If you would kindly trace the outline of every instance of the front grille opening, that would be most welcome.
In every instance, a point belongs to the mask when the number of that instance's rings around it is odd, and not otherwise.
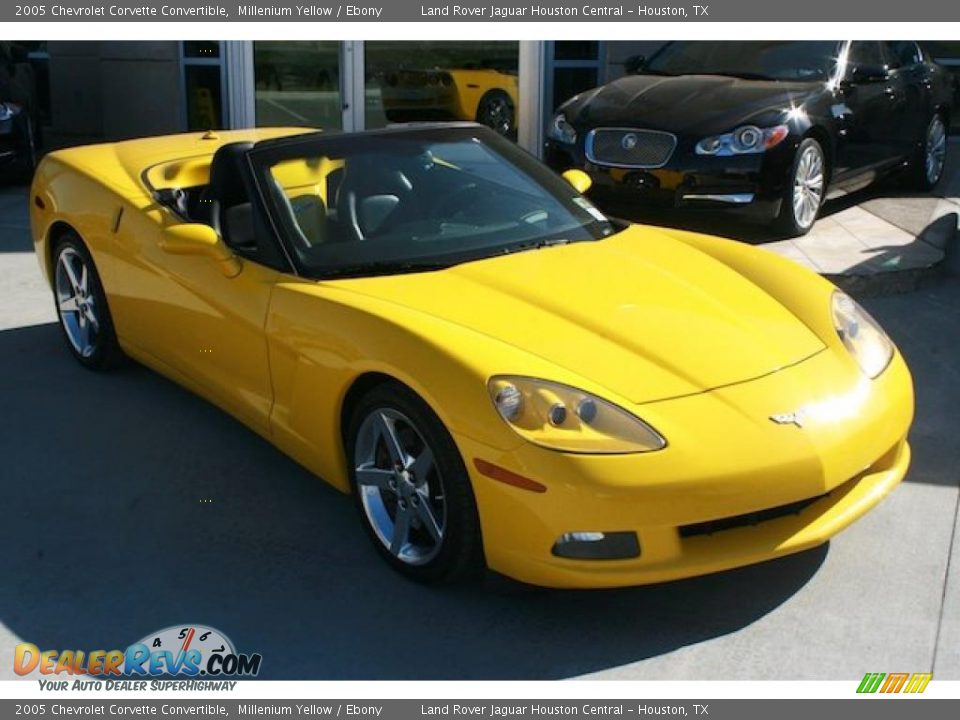
[[[679,528],[681,537],[686,538],[704,535],[710,535],[720,532],[745,527],[755,526],[768,521],[798,514],[811,505],[828,495],[828,493],[818,496],[775,507],[734,516],[682,526]]]
[[[867,469],[825,494],[783,505],[743,514],[678,527],[681,538],[686,538],[713,534],[729,530],[758,525],[765,522],[793,515],[797,515],[816,502],[827,497],[845,494],[849,490],[867,473],[892,466],[903,449],[903,441],[900,441]]]
[[[596,128],[587,135],[585,151],[588,160],[594,164],[629,168],[660,168],[668,162],[676,147],[677,139],[675,135],[659,131],[623,128]]]

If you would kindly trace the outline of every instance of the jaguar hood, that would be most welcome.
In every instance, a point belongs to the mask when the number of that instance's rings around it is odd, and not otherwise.
[[[655,229],[635,226],[607,239],[547,247],[463,264],[438,271],[341,281],[347,288],[413,309],[473,330],[547,360],[611,390],[631,402],[642,403],[693,394],[763,376],[806,359],[825,347],[819,338],[779,302],[723,263]],[[489,373],[524,373],[521,367],[494,367]]]
[[[775,124],[782,121],[788,110],[802,106],[810,96],[823,91],[823,83],[784,82],[748,80],[716,75],[692,75],[670,76],[638,75],[623,78],[578,97],[563,109],[569,121],[578,127],[617,126],[637,127],[666,131],[682,135],[707,135],[730,131],[741,124],[754,122]]]

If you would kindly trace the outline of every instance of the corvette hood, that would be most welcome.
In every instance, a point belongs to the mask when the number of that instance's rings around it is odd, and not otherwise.
[[[723,76],[689,75],[670,77],[638,75],[620,79],[584,96],[571,106],[568,118],[575,124],[586,127],[626,125],[693,135],[725,132],[766,113],[781,115],[792,107],[800,106],[806,97],[823,88],[822,84],[747,80]]]
[[[456,323],[543,358],[611,390],[636,404],[691,394],[763,376],[815,354],[824,347],[819,338],[773,298],[721,262],[653,228],[634,227],[604,240],[544,248],[468,263],[440,271],[340,281],[346,287]],[[521,367],[495,367],[490,373],[523,373]]]

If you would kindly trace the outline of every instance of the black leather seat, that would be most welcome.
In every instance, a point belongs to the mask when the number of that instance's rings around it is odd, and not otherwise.
[[[412,184],[404,172],[375,155],[357,157],[347,161],[337,196],[337,220],[347,228],[354,240],[363,240],[384,231],[407,214],[413,201]]]
[[[254,146],[252,142],[236,142],[221,146],[215,153],[211,162],[210,179],[207,186],[201,193],[196,211],[196,221],[212,226],[228,244],[246,246],[252,239],[252,221],[250,212],[240,206],[250,206],[250,201],[244,181],[245,170],[243,166],[247,152]],[[250,227],[237,227],[231,232],[230,223],[231,219],[236,226],[242,221],[249,221]]]

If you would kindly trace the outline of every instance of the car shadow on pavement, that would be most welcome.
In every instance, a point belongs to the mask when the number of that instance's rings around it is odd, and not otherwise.
[[[19,638],[45,648],[122,648],[155,630],[182,623],[208,624],[231,636],[239,651],[263,654],[262,677],[273,679],[554,679],[592,672],[655,656],[743,628],[780,606],[809,581],[826,557],[827,547],[736,571],[662,585],[611,591],[555,591],[528,587],[491,574],[482,586],[452,589],[421,587],[390,572],[369,545],[349,501],[223,413],[150,371],[134,365],[109,375],[84,371],[69,356],[54,324],[0,331],[0,381],[4,519],[0,524],[0,622]]]
[[[923,283],[919,289],[909,295],[892,295],[864,298],[863,303],[889,334],[903,354],[913,378],[915,395],[915,413],[909,437],[912,448],[912,460],[905,482],[954,487],[960,486],[960,444],[956,439],[957,409],[960,405],[960,372],[957,365],[957,349],[960,345],[960,278],[949,277]]]
[[[598,207],[610,215],[630,222],[690,231],[736,240],[754,245],[783,240],[787,238],[770,223],[746,220],[734,212],[700,208],[674,208],[642,204],[613,203],[596,200]],[[866,188],[826,200],[819,216],[821,220],[872,200],[915,198],[934,200],[939,199],[937,193],[917,193],[904,191],[896,177],[883,179]]]

